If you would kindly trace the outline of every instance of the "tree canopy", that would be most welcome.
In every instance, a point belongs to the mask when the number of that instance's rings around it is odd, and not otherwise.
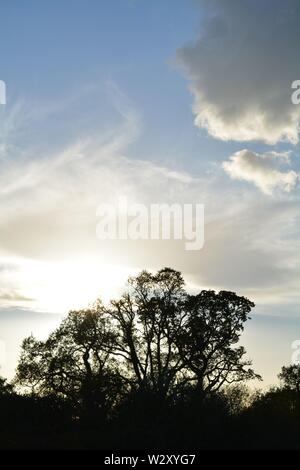
[[[251,361],[245,359],[245,349],[238,344],[244,325],[254,304],[249,300],[232,292],[202,291],[196,295],[187,294],[181,273],[169,268],[165,268],[154,274],[144,271],[134,278],[130,278],[127,291],[118,299],[106,306],[99,300],[87,309],[70,312],[59,327],[44,341],[38,341],[33,336],[24,339],[20,360],[17,368],[16,383],[23,388],[40,395],[58,394],[83,408],[95,407],[104,411],[111,410],[121,397],[134,391],[150,393],[164,399],[170,399],[192,387],[202,396],[220,389],[224,385],[261,377],[251,369]]]
[[[300,364],[293,364],[289,366],[283,366],[279,375],[278,374],[279,379],[283,382],[284,386],[295,391],[300,394]]]

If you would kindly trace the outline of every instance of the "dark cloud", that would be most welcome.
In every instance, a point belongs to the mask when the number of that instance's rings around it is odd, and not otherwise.
[[[261,1],[245,0],[241,2],[234,0],[214,0],[209,2],[199,1],[199,5],[203,7],[202,14],[207,16],[197,40],[177,50],[177,61],[184,70],[191,83],[191,89],[195,97],[194,108],[196,125],[205,128],[212,136],[224,140],[248,141],[259,140],[272,144],[285,140],[294,144],[298,142],[300,107],[291,104],[291,83],[300,77],[299,45],[300,41],[300,4],[298,0],[265,0]]]

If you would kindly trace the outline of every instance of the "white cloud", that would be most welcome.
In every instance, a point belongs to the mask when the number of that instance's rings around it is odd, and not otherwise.
[[[183,68],[191,83],[191,90],[195,98],[194,105],[195,121],[196,125],[207,130],[213,137],[224,140],[247,141],[259,140],[272,145],[280,141],[287,141],[295,145],[299,140],[300,106],[296,106],[291,103],[291,83],[300,77],[299,57],[300,29],[300,4],[298,0],[267,0],[253,4],[253,0],[244,0],[240,2],[233,0],[199,0],[199,4],[203,6],[202,17],[209,14],[205,21],[198,39],[193,43],[188,44],[177,51],[177,61]]]
[[[299,174],[292,170],[288,171],[282,171],[275,166],[277,165],[289,163],[289,154],[287,153],[268,152],[260,154],[246,149],[244,149],[233,154],[228,161],[223,162],[222,166],[226,172],[232,179],[249,182],[254,184],[265,194],[271,195],[276,188],[286,192],[289,192],[295,188],[299,180]]]

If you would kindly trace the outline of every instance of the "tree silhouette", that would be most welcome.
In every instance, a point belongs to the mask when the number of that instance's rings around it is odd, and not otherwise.
[[[184,282],[180,273],[169,268],[165,268],[154,274],[144,271],[138,276],[129,280],[130,289],[120,300],[112,302],[111,307],[108,312],[117,324],[118,338],[115,353],[120,355],[125,361],[129,377],[133,384],[143,390],[150,390],[162,397],[174,394],[186,384],[196,383],[199,391],[203,394],[219,389],[223,384],[256,378],[260,378],[249,366],[252,362],[243,360],[245,353],[244,347],[231,348],[238,341],[249,313],[254,304],[247,299],[230,292],[222,291],[218,294],[213,291],[204,291],[194,296],[188,295],[184,289]]]
[[[283,366],[279,377],[283,385],[263,391],[250,391],[244,383],[248,380],[261,377],[251,369],[251,362],[245,358],[245,350],[240,344],[241,333],[254,305],[251,301],[232,292],[204,290],[195,295],[187,294],[181,273],[167,267],[154,274],[144,271],[129,280],[127,291],[119,298],[105,305],[99,300],[86,309],[70,312],[57,329],[43,342],[31,336],[24,340],[13,387],[0,377],[0,446],[34,448],[126,448],[227,448],[299,448],[298,432],[300,413],[300,365]]]
[[[123,395],[139,391],[161,400],[172,399],[193,387],[200,398],[219,389],[224,385],[260,377],[249,367],[251,362],[244,359],[245,351],[242,346],[233,347],[238,341],[249,313],[254,304],[247,299],[230,292],[203,291],[196,295],[188,295],[184,288],[184,281],[180,272],[167,267],[154,274],[144,271],[134,278],[130,278],[127,292],[119,299],[111,302],[107,307],[98,301],[88,309],[70,312],[68,316],[46,341],[38,341],[32,336],[24,340],[16,377],[18,385],[42,396],[53,394],[67,399],[82,410],[102,410],[107,416]]]
[[[184,326],[178,337],[178,343],[182,361],[192,376],[186,380],[196,380],[197,389],[203,394],[213,391],[219,390],[222,385],[256,378],[261,379],[250,367],[251,361],[243,359],[246,350],[241,346],[235,348],[231,347],[238,342],[245,322],[249,317],[248,315],[254,305],[251,301],[232,292],[221,291],[217,294],[213,291],[203,291],[197,295],[188,297],[186,304],[186,310],[187,314]]]
[[[183,289],[184,282],[180,273],[169,268],[165,268],[154,275],[144,270],[138,277],[129,279],[130,290],[120,300],[112,302],[109,311],[111,318],[116,322],[118,334],[115,353],[120,355],[125,361],[128,378],[133,388],[137,387],[141,390],[150,391],[161,397],[166,397],[173,390],[180,379],[180,374],[184,366],[178,351],[177,340],[184,323],[186,316],[185,308],[186,294]]]
[[[97,407],[103,410],[110,409],[122,390],[121,383],[117,370],[116,362],[111,353],[114,346],[114,338],[98,303],[97,307],[78,311],[71,311],[59,327],[49,337],[46,341],[37,341],[32,335],[24,340],[20,360],[17,368],[16,381],[19,385],[41,396],[54,394],[68,399],[77,407],[85,408]]]
[[[287,388],[294,390],[300,395],[300,364],[293,364],[289,366],[283,366],[280,373],[278,377],[283,383]]]
[[[12,384],[7,383],[7,380],[1,377],[0,378],[0,397],[7,396],[13,393],[13,388]]]

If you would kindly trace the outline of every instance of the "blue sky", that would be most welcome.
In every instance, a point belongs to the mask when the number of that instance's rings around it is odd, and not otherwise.
[[[247,0],[237,8],[236,0],[153,1],[141,0],[78,0],[28,1],[1,2],[0,77],[7,84],[7,105],[0,107],[0,204],[2,217],[0,231],[0,327],[7,354],[2,363],[3,375],[12,376],[21,338],[31,332],[44,336],[69,308],[82,306],[99,295],[118,295],[128,274],[133,274],[144,268],[157,269],[167,264],[182,271],[190,287],[233,290],[254,300],[257,308],[243,338],[255,367],[265,378],[265,384],[274,383],[281,366],[290,360],[291,342],[297,338],[299,295],[299,131],[300,109],[290,103],[290,82],[300,78],[298,51],[300,10],[295,0],[255,2]],[[180,244],[163,242],[103,244],[95,236],[97,206],[100,202],[113,200],[118,194],[127,195],[136,202],[185,202],[204,203],[206,212],[205,247],[198,253],[187,253]]]
[[[193,116],[191,112],[192,97],[188,91],[185,78],[179,73],[175,63],[176,49],[194,38],[200,28],[201,15],[193,2],[173,1],[171,9],[169,2],[139,0],[135,1],[120,0],[111,2],[90,0],[88,6],[81,0],[72,1],[65,0],[42,3],[35,1],[7,3],[1,8],[5,20],[0,33],[0,48],[3,80],[7,81],[9,101],[21,99],[34,104],[57,102],[72,94],[76,94],[90,87],[102,94],[100,106],[105,109],[101,116],[101,109],[96,109],[101,121],[108,118],[107,113],[111,112],[105,90],[108,82],[113,82],[124,92],[141,113],[144,127],[147,131],[143,133],[143,153],[147,152],[146,156],[161,162],[165,160],[175,165],[174,158],[178,160],[178,164],[185,165],[188,158],[190,164],[197,167],[212,154],[216,160],[223,157],[238,146],[229,143],[226,149],[216,140],[207,138],[206,133],[193,127]],[[140,147],[138,141],[132,150],[133,154],[140,155]],[[76,115],[83,114],[82,101]],[[73,124],[67,121],[67,127]]]

